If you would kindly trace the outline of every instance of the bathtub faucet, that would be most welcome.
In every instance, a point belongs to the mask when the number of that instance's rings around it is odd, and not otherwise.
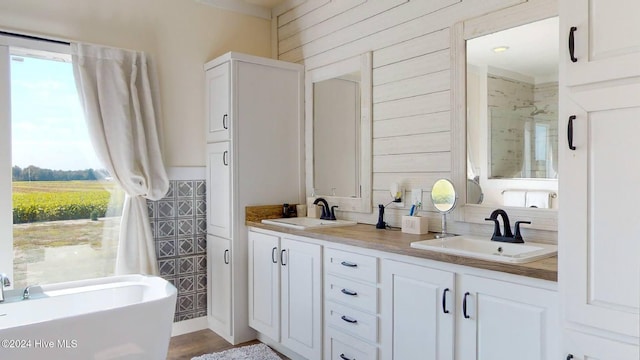
[[[4,297],[4,288],[7,287],[11,286],[11,283],[7,275],[3,273],[0,273],[0,302],[4,302],[5,298]]]

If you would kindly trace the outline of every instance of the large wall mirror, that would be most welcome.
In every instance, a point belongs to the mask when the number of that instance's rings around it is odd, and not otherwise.
[[[372,145],[371,102],[372,91],[371,76],[371,52],[362,55],[308,71],[306,75],[305,145],[306,149],[306,185],[308,198],[322,196],[333,205],[338,205],[340,211],[371,212]]]
[[[492,208],[504,207],[521,220],[532,220],[532,228],[557,230],[558,186],[558,70],[559,58],[559,26],[556,7],[550,2],[536,0],[457,24],[454,28],[452,50],[454,54],[454,129],[456,133],[454,147],[456,186],[463,191],[463,206],[457,220],[482,223]]]

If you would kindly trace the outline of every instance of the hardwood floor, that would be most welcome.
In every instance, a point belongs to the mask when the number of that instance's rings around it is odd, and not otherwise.
[[[210,330],[206,329],[191,333],[178,336],[171,338],[167,359],[168,360],[190,360],[192,357],[215,352],[221,351],[232,348],[259,343],[260,342],[256,340],[236,345],[232,345],[222,338]]]

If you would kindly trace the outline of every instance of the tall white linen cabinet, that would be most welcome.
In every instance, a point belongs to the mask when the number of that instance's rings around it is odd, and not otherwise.
[[[205,64],[206,127],[207,235],[208,327],[234,345],[255,338],[255,331],[248,327],[247,230],[245,223],[245,206],[304,202],[304,151],[303,146],[304,74],[302,65],[230,52]]]
[[[562,201],[559,217],[559,282],[563,300],[564,328],[565,359],[636,360],[640,358],[640,223],[638,219],[640,168],[638,163],[640,122],[640,25],[637,20],[640,4],[637,0],[596,1],[562,0],[559,5],[561,37],[560,88],[560,168],[559,185]]]

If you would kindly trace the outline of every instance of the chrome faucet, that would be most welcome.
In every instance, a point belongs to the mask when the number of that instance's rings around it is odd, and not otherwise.
[[[5,299],[4,294],[4,288],[7,287],[11,286],[11,283],[7,275],[3,273],[0,273],[0,302],[4,302]]]
[[[493,234],[491,238],[492,241],[496,241],[514,243],[525,243],[521,235],[520,224],[531,224],[531,221],[515,221],[515,235],[512,233],[508,216],[505,210],[499,209],[495,209],[491,214],[489,218],[485,218],[486,221],[493,221],[495,226]],[[498,216],[502,217],[503,224],[504,228],[504,236],[502,233],[499,225]]]
[[[22,299],[24,300],[28,300],[30,297],[30,291],[32,286],[27,286],[23,291]]]

